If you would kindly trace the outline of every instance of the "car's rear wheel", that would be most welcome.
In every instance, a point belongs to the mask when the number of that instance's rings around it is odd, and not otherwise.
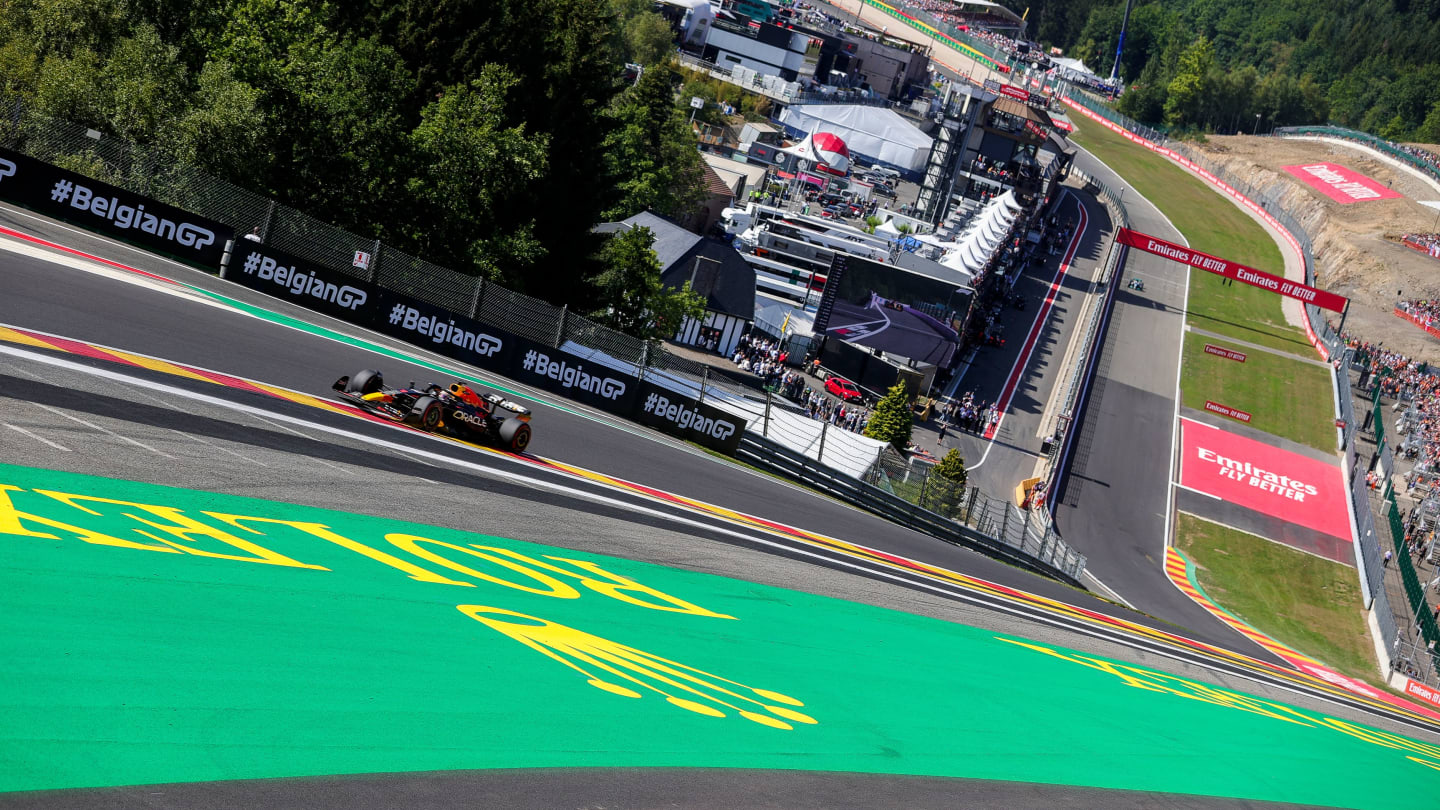
[[[499,427],[498,436],[501,444],[507,449],[515,453],[521,453],[527,448],[531,438],[531,430],[529,424],[513,418],[504,421]]]
[[[410,414],[410,420],[425,430],[434,430],[441,422],[443,411],[441,403],[433,397],[423,396],[415,401]]]
[[[347,392],[363,395],[378,392],[383,386],[383,377],[380,371],[374,370],[362,370],[351,377],[346,388]]]

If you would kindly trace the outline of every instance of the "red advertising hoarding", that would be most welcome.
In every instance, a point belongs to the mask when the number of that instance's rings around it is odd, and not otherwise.
[[[1336,465],[1240,436],[1210,425],[1182,418],[1181,425],[1183,455],[1180,467],[1180,485],[1347,542],[1351,539],[1342,474]]]
[[[1244,411],[1207,400],[1205,404],[1205,410],[1239,420],[1248,424],[1251,420],[1252,416],[1249,412]]]
[[[1027,103],[1030,99],[1030,93],[1024,89],[1005,84],[1000,86],[999,91],[1002,95],[1008,96]]]
[[[1242,363],[1247,360],[1247,354],[1242,352],[1210,344],[1205,344],[1204,349],[1205,353]]]
[[[1348,298],[1286,279],[1127,228],[1121,228],[1116,239],[1123,244],[1237,281],[1264,289],[1336,312],[1344,312]]]
[[[1281,167],[1286,171],[1334,201],[1344,205],[1363,201],[1398,198],[1401,194],[1379,183],[1344,166],[1325,163]]]

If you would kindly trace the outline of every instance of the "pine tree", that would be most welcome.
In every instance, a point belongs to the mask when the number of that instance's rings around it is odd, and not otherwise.
[[[897,382],[876,405],[864,433],[868,437],[891,443],[899,449],[903,449],[909,441],[912,433],[913,417],[910,405],[910,399],[904,385]]]
[[[922,507],[952,518],[963,502],[968,474],[958,448],[951,448],[936,466],[931,470],[925,486]]]

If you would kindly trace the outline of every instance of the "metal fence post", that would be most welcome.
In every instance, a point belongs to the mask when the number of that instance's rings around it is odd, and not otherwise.
[[[558,349],[561,347],[568,315],[568,304],[564,304],[561,308],[559,317],[557,321],[555,336],[553,340],[553,346]]]
[[[270,231],[274,220],[277,204],[275,200],[271,198],[264,219],[260,226],[260,230],[259,234],[262,244],[268,244]]]
[[[707,365],[702,368],[701,380],[700,385],[699,395],[697,399],[697,405],[704,403],[705,394],[710,374],[710,367]],[[769,396],[771,392],[767,388],[767,408],[769,401]]]
[[[1008,529],[1009,513],[1009,503],[1005,502],[1002,508],[1002,521],[999,533],[999,538],[1002,543],[1009,543],[1006,534]]]
[[[822,429],[817,456],[817,460],[822,463],[825,444],[829,423],[827,422],[822,422]]]
[[[772,393],[767,390],[766,395],[765,408],[762,423],[762,437],[768,438],[768,428],[770,420],[771,405]]]
[[[382,248],[383,246],[380,240],[376,239],[373,243],[370,267],[369,283],[373,284],[377,284],[379,280],[379,276]]]
[[[472,300],[469,314],[472,319],[478,318],[479,311],[483,298],[486,285],[486,281],[483,277],[477,276],[475,290],[472,296]]]

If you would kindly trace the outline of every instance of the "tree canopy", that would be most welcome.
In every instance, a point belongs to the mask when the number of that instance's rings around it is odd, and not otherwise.
[[[1440,0],[1261,0],[1137,0],[1130,19],[1119,75],[1130,87],[1122,100],[1124,112],[1149,123],[1230,132],[1331,120],[1394,140],[1440,141]],[[1028,6],[1032,34],[1041,42],[1062,47],[1068,56],[1080,58],[1099,75],[1109,76],[1113,63],[1125,0],[1028,0],[1024,3],[1006,3],[1019,12]],[[1197,42],[1208,42],[1213,50],[1213,64],[1198,64]]]
[[[644,0],[361,0],[345,4],[318,0],[8,0],[0,20],[0,94],[32,115],[64,119],[152,148],[316,217],[456,269],[479,274],[559,303],[587,304],[601,240],[591,231],[605,216],[648,208],[679,215],[701,187],[694,137],[674,108],[670,72],[657,66],[654,80],[626,92],[624,63],[658,64],[669,58],[669,28]],[[615,160],[610,148],[644,160]]]

